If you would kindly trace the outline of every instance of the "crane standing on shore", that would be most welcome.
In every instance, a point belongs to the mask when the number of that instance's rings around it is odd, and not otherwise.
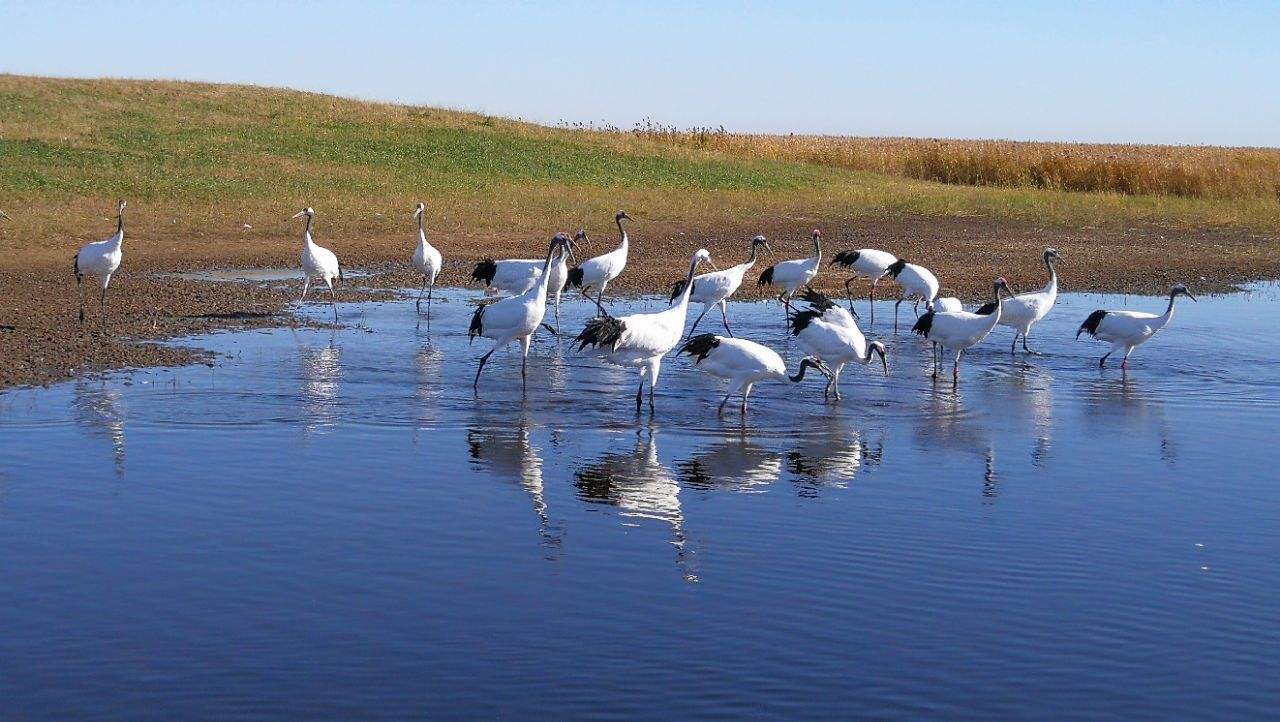
[[[82,324],[85,320],[85,298],[82,280],[86,273],[96,276],[99,280],[101,293],[100,298],[101,322],[103,333],[107,330],[106,296],[111,277],[118,269],[122,261],[122,245],[124,238],[124,210],[127,202],[122,199],[117,202],[117,228],[115,234],[105,240],[90,243],[81,247],[74,258],[74,270],[80,297],[79,320]]]

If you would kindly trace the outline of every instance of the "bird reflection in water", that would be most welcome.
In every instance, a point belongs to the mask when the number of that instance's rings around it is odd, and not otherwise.
[[[1178,459],[1178,446],[1170,431],[1162,399],[1146,391],[1141,383],[1126,373],[1114,378],[1108,371],[1100,371],[1098,379],[1091,384],[1086,393],[1085,409],[1087,423],[1101,427],[1098,433],[1113,434],[1117,431],[1110,426],[1117,424],[1121,426],[1118,433],[1128,438],[1138,438],[1143,431],[1153,430],[1158,438],[1159,457],[1167,464],[1173,465]]]
[[[470,457],[474,464],[504,478],[516,480],[528,496],[539,521],[538,533],[542,543],[548,550],[548,559],[555,559],[562,542],[563,530],[550,519],[544,491],[543,461],[538,448],[532,441],[530,425],[527,419],[522,419],[516,428],[501,424],[490,426],[475,425],[467,429],[467,440]]]
[[[1045,469],[1051,457],[1052,444],[1053,410],[1052,374],[1047,370],[1030,363],[1024,363],[1015,372],[1013,378],[1013,387],[1001,396],[1014,403],[1008,404],[1010,414],[1020,414],[1028,418],[1035,435],[1031,455],[1032,464],[1037,468]]]
[[[301,398],[304,415],[303,426],[305,434],[320,432],[334,425],[337,420],[342,369],[340,361],[341,351],[335,344],[336,332],[332,333],[324,346],[306,346],[295,330],[294,335],[299,348],[299,358],[301,369]]]
[[[617,507],[623,517],[658,520],[671,526],[671,544],[676,551],[677,563],[686,582],[698,582],[692,552],[687,548],[679,484],[674,472],[662,463],[658,454],[655,426],[649,424],[636,430],[634,447],[626,452],[608,452],[590,464],[579,468],[575,473],[575,483],[580,499],[590,503],[602,503]]]
[[[996,469],[994,445],[988,419],[977,416],[965,407],[963,392],[940,387],[929,390],[924,410],[917,418],[915,429],[918,447],[930,454],[948,451],[955,451],[981,455],[983,463],[982,497],[987,501],[994,500],[998,494],[998,477]]]
[[[73,404],[77,423],[87,429],[91,435],[108,438],[112,445],[116,477],[123,477],[125,457],[125,422],[126,410],[121,393],[117,390],[110,388],[105,380],[94,381],[82,378],[76,382],[74,389]]]
[[[884,452],[883,432],[871,434],[860,429],[850,429],[842,415],[830,419],[821,432],[802,437],[801,442],[785,455],[787,470],[793,475],[798,495],[807,498],[817,498],[823,488],[846,488],[860,470],[868,470],[882,463]]]
[[[770,450],[751,441],[749,433],[743,432],[715,444],[704,451],[677,465],[680,482],[686,487],[705,490],[718,489],[746,493],[758,493],[779,479],[782,469],[783,455],[779,452]]]
[[[417,380],[414,392],[415,403],[412,410],[417,416],[411,441],[416,445],[419,439],[418,432],[421,428],[437,420],[439,405],[443,390],[443,385],[441,381],[445,357],[443,350],[429,342],[420,348],[415,355],[415,365]]]

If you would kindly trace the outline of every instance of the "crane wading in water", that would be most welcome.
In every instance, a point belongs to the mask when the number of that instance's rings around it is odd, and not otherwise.
[[[315,215],[314,208],[307,207],[293,216],[293,220],[302,217],[306,219],[303,237],[303,245],[300,257],[304,276],[304,287],[300,301],[305,300],[312,278],[321,278],[330,290],[334,323],[338,321],[334,283],[335,279],[339,282],[343,281],[342,271],[337,258],[333,252],[314,243],[311,232]]]

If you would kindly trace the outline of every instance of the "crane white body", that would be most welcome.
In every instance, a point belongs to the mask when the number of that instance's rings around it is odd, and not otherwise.
[[[1195,301],[1195,297],[1182,285],[1178,284],[1171,289],[1166,311],[1159,315],[1144,312],[1095,310],[1079,328],[1076,335],[1077,340],[1082,333],[1088,333],[1098,340],[1111,343],[1112,349],[1099,360],[1099,367],[1104,366],[1107,358],[1115,352],[1123,350],[1125,354],[1120,368],[1127,369],[1127,359],[1134,349],[1149,340],[1172,320],[1177,297],[1184,294]]]
[[[962,302],[958,298],[949,296],[947,297],[936,297],[928,308],[931,310],[941,312],[958,312],[964,310]]]
[[[784,308],[784,314],[789,318],[791,308],[790,300],[799,288],[809,283],[819,273],[822,254],[820,230],[814,229],[811,235],[815,250],[815,255],[809,258],[783,261],[767,268],[761,275],[758,282],[758,286],[773,285],[781,286],[783,290],[778,297]]]
[[[1055,249],[1049,248],[1044,253],[1044,261],[1049,273],[1049,279],[1045,286],[1037,291],[1018,294],[1006,300],[1000,318],[999,325],[1013,328],[1015,332],[1010,348],[1011,354],[1015,351],[1018,338],[1022,337],[1024,351],[1034,354],[1035,352],[1028,348],[1026,339],[1032,327],[1046,316],[1055,305],[1058,293],[1058,278],[1053,261],[1061,259]],[[987,310],[989,304],[979,310]]]
[[[476,264],[472,272],[472,279],[486,284],[486,295],[518,295],[528,292],[540,280],[545,259],[514,259],[494,260],[486,259]],[[573,256],[573,245],[571,241],[567,253],[557,254],[550,268],[548,282],[548,301],[554,303],[556,322],[555,334],[559,332],[561,296],[567,281],[569,269],[568,262]],[[585,233],[580,230],[577,235],[578,240],[585,238]]]
[[[106,331],[106,309],[105,302],[108,288],[113,275],[121,265],[123,256],[122,247],[124,236],[124,226],[123,215],[126,204],[125,200],[119,200],[117,206],[117,228],[115,233],[107,239],[86,244],[80,248],[74,258],[73,267],[77,282],[80,298],[79,321],[83,323],[85,319],[85,299],[82,278],[85,273],[94,276],[98,279],[100,287],[100,306],[102,329]]]
[[[801,311],[792,316],[789,330],[796,338],[797,342],[807,355],[824,363],[828,381],[824,394],[834,396],[837,400],[841,398],[838,385],[840,375],[845,365],[853,362],[868,365],[875,355],[879,355],[886,375],[888,370],[885,346],[878,342],[868,342],[850,313],[821,294],[811,291],[805,295],[811,306],[811,310]]]
[[[420,312],[423,292],[427,292],[428,306],[428,325],[430,321],[430,311],[435,282],[443,264],[442,254],[428,242],[424,228],[425,203],[418,203],[414,214],[418,228],[418,242],[412,257],[412,263],[414,267],[423,277],[423,283],[416,304],[416,309]]]
[[[742,394],[742,412],[746,412],[747,400],[755,383],[771,379],[782,380],[787,378],[785,362],[777,353],[765,346],[745,339],[718,336],[713,334],[705,334],[691,338],[680,350],[694,357],[696,368],[729,382],[729,389],[719,407],[719,413],[734,393]]]
[[[522,357],[522,390],[527,388],[527,357],[533,335],[542,324],[545,313],[549,273],[545,271],[552,263],[555,255],[564,252],[569,238],[562,232],[552,239],[539,282],[523,293],[501,299],[493,303],[479,307],[473,315],[469,330],[469,337],[482,336],[494,341],[493,347],[481,357],[472,388],[477,389],[481,373],[490,356],[498,349],[514,341],[520,342]]]
[[[839,265],[852,272],[853,276],[845,281],[845,286],[850,302],[850,311],[853,311],[851,283],[858,278],[870,280],[871,286],[869,294],[870,316],[870,324],[874,325],[874,307],[875,291],[878,284],[889,272],[890,267],[899,260],[891,253],[876,249],[865,248],[852,251],[839,252],[830,264]]]
[[[699,264],[710,259],[710,252],[700,248],[692,257],[686,279],[686,286],[673,306],[658,312],[634,314],[617,318],[606,316],[593,319],[575,340],[579,342],[579,352],[591,345],[591,354],[616,365],[639,368],[640,372],[640,383],[636,396],[636,409],[639,414],[645,382],[649,384],[649,404],[651,412],[654,407],[654,393],[661,368],[662,358],[678,344],[682,336],[687,313],[692,278]]]
[[[930,354],[934,362],[933,379],[938,375],[939,356],[942,351],[949,350],[955,353],[953,368],[953,383],[958,382],[958,366],[964,351],[976,345],[986,338],[999,322],[1003,307],[1007,301],[1001,295],[1002,291],[1007,292],[1007,285],[1002,277],[994,285],[995,304],[993,309],[985,314],[965,311],[929,311],[918,319],[912,330],[932,342],[937,353]]]
[[[752,240],[749,257],[745,262],[723,270],[696,275],[693,279],[693,286],[690,296],[690,302],[703,304],[703,308],[688,332],[688,338],[692,336],[702,318],[713,307],[718,306],[721,312],[723,324],[729,336],[733,336],[727,317],[727,300],[740,288],[746,273],[756,264],[759,247],[768,250],[767,241],[763,235],[758,235]],[[673,284],[671,299],[673,304],[683,290],[684,282]]]
[[[620,236],[619,246],[613,251],[587,260],[570,271],[568,278],[569,283],[581,289],[583,295],[590,300],[589,290],[593,288],[597,289],[597,296],[594,300],[599,316],[606,313],[602,304],[603,296],[609,282],[620,276],[626,266],[629,250],[629,237],[621,221],[631,219],[624,211],[619,211],[614,217]]]
[[[925,267],[900,259],[890,266],[889,273],[901,287],[901,294],[899,299],[895,304],[894,332],[898,330],[898,312],[901,303],[907,300],[915,300],[913,310],[919,318],[918,308],[921,301],[927,304],[937,297],[940,289],[940,284],[936,276]]]
[[[330,250],[315,243],[311,233],[315,212],[312,208],[308,207],[296,214],[293,218],[305,217],[306,221],[300,258],[303,275],[304,285],[301,300],[305,300],[312,280],[319,279],[325,283],[330,291],[334,322],[338,319],[336,305],[336,294],[333,281],[342,279],[341,269],[336,255]]]

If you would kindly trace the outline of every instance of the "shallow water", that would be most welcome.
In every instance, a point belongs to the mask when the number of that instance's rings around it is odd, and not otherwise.
[[[475,400],[469,382],[487,341],[467,346],[468,292],[445,291],[427,328],[408,301],[341,306],[346,330],[275,330],[213,335],[195,343],[227,354],[217,366],[143,371],[0,394],[1,709],[5,718],[366,718],[420,716],[565,716],[1262,717],[1280,701],[1277,546],[1280,385],[1275,359],[1277,285],[1181,305],[1171,326],[1134,354],[1129,373],[1095,368],[1104,344],[1070,340],[1078,323],[1096,306],[1162,310],[1161,299],[1068,295],[1031,341],[1050,356],[1011,360],[1005,328],[965,358],[959,390],[929,382],[927,348],[917,337],[888,335],[891,305],[879,305],[876,331],[890,346],[891,377],[847,368],[843,403],[823,403],[820,380],[758,386],[748,418],[716,416],[720,385],[680,358],[665,365],[654,419],[633,415],[634,375],[581,357],[542,333],[531,357],[529,399],[520,401],[516,352],[495,354]],[[735,304],[734,330],[797,358],[775,304]],[[564,305],[565,329],[579,330],[590,308],[576,300]]]

